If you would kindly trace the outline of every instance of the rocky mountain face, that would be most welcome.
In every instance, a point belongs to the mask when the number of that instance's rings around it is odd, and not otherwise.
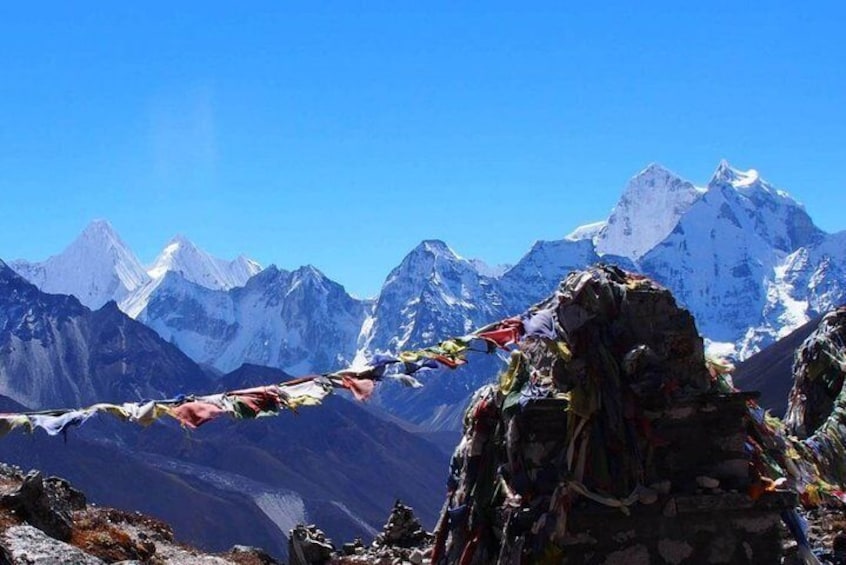
[[[370,303],[350,297],[340,285],[332,281],[315,268],[308,266],[290,272],[271,266],[249,280],[245,286],[227,290],[213,290],[194,284],[175,272],[168,272],[136,318],[154,329],[165,339],[176,345],[196,361],[213,366],[222,371],[233,370],[245,362],[281,368],[293,374],[328,371],[339,367],[354,357],[358,337]]]
[[[365,356],[377,352],[388,352],[428,346],[450,336],[461,336],[478,327],[507,316],[510,310],[502,288],[497,279],[480,273],[472,262],[459,256],[442,241],[430,240],[421,243],[390,273],[375,304],[362,329],[359,356]],[[477,355],[472,364],[456,371],[440,370],[426,372],[426,385],[419,389],[411,389],[389,384],[379,390],[379,401],[393,413],[416,423],[421,423],[435,429],[443,428],[456,429],[467,395],[481,383],[489,380],[498,360]]]
[[[94,311],[88,309],[72,296],[45,294],[22,278],[0,260],[0,393],[26,406],[54,408],[104,402],[167,396],[175,393],[200,389],[210,386],[208,378],[185,354],[165,342],[150,328],[127,317],[111,302]]]

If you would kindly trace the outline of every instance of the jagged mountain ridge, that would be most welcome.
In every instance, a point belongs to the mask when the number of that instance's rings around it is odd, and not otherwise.
[[[560,240],[537,242],[522,259],[504,272],[461,257],[440,241],[424,241],[388,276],[375,302],[357,300],[313,268],[304,268],[291,272],[273,268],[250,279],[242,289],[214,290],[192,283],[186,271],[170,270],[153,285],[146,285],[120,306],[185,350],[194,359],[228,371],[243,362],[269,364],[296,373],[327,370],[374,352],[421,346],[519,312],[553,290],[568,271],[603,261],[646,273],[668,287],[697,318],[706,339],[743,359],[846,298],[842,269],[846,262],[846,232],[828,235],[817,227],[799,203],[761,178],[755,170],[739,171],[722,161],[706,186],[699,186],[654,163],[631,179],[608,220],[579,227]],[[451,373],[431,375],[432,386],[422,391],[388,389],[379,394],[384,405],[417,422],[437,426],[456,421],[460,397],[497,369],[495,361],[482,361],[463,370],[467,384]],[[312,283],[296,284],[297,275]]]
[[[170,240],[150,267],[146,269],[107,220],[93,220],[66,249],[42,262],[32,262],[22,259],[11,262],[12,269],[47,293],[73,295],[89,308],[96,309],[109,301],[116,301],[123,310],[135,317],[168,272],[174,272],[201,286],[212,289],[229,289],[244,285],[249,278],[261,271],[261,265],[242,255],[231,261],[219,259],[200,249],[181,234]]]
[[[761,178],[756,171],[738,171],[722,161],[705,187],[698,187],[659,165],[651,165],[632,179],[608,221],[581,226],[560,241],[538,242],[525,256],[501,276],[486,281],[497,306],[492,319],[516,314],[552,291],[567,272],[600,261],[643,272],[668,287],[695,316],[703,335],[713,344],[745,358],[846,299],[846,281],[841,270],[846,263],[846,232],[828,235],[817,227],[799,203]],[[404,278],[394,273],[387,279],[385,288],[408,287],[405,297],[384,310],[394,313],[389,324],[378,313],[367,323],[365,349],[377,350],[398,344],[423,345],[422,339],[400,339],[408,334],[409,320],[421,318],[445,320],[440,337],[450,336],[473,322],[477,311],[458,301],[431,299],[418,283],[427,274],[418,272]],[[444,422],[438,416],[448,411],[454,424],[461,411],[447,408],[453,396],[439,389],[440,401],[425,401],[431,416],[415,420],[436,427]],[[408,415],[408,406],[423,400],[415,390],[396,394],[394,409]],[[459,370],[470,373],[468,380],[491,379],[493,368],[483,377],[476,375],[471,366]],[[426,409],[415,407],[417,414]],[[419,312],[424,306],[430,313]]]
[[[282,368],[294,374],[329,371],[353,360],[357,339],[370,302],[351,298],[339,284],[332,281],[313,267],[307,266],[290,272],[271,266],[249,280],[245,286],[224,291],[204,288],[173,272],[167,274],[136,318],[153,328],[163,337],[179,347],[195,360],[225,371],[233,370],[244,362]]]
[[[706,186],[697,187],[659,165],[651,165],[632,179],[608,222],[588,225],[576,229],[568,238],[572,240],[590,240],[600,249],[641,250],[654,240],[654,235],[670,227],[669,232],[644,253],[631,251],[629,256],[636,269],[654,278],[672,290],[679,300],[694,313],[704,336],[740,358],[745,358],[835,305],[844,297],[844,285],[838,277],[839,266],[843,263],[843,233],[827,234],[814,225],[804,208],[785,192],[765,181],[755,170],[739,171],[723,160]],[[656,208],[649,198],[635,198],[642,193],[646,185],[661,195],[672,194],[667,204]]]
[[[199,248],[192,242],[179,234],[168,243],[147,271],[148,275],[154,280],[162,279],[166,273],[171,272],[179,273],[187,280],[207,288],[218,290],[223,290],[243,286],[249,278],[261,271],[261,266],[256,262],[242,255],[231,261],[226,261],[212,256]]]

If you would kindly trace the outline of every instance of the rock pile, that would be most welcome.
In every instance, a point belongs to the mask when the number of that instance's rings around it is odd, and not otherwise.
[[[403,548],[417,548],[425,545],[431,541],[431,535],[424,529],[411,508],[398,500],[395,504],[386,523],[383,527],[382,532],[377,535],[373,543],[374,548],[386,547]]]
[[[522,343],[498,383],[479,390],[466,413],[464,435],[453,456],[447,505],[437,530],[432,563],[778,563],[781,552],[780,512],[796,504],[792,493],[758,489],[754,498],[748,494],[757,481],[746,446],[749,394],[731,392],[717,386],[718,364],[707,366],[701,341],[690,313],[678,307],[670,293],[649,280],[609,267],[598,267],[569,275],[554,295],[534,308],[552,320],[555,336]]]
[[[343,545],[341,551],[337,551],[332,541],[327,538],[324,533],[314,526],[299,525],[292,530],[289,537],[289,547],[290,565],[362,565],[366,564],[383,565],[392,565],[404,563],[418,565],[428,562],[431,551],[432,535],[425,530],[411,508],[397,500],[388,519],[380,532],[369,547],[359,540]]]

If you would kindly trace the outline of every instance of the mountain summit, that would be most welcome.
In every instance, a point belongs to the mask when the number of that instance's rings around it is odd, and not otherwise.
[[[97,309],[110,300],[117,302],[121,309],[133,317],[137,316],[167,273],[174,272],[203,287],[215,290],[223,290],[243,286],[249,278],[262,270],[258,263],[242,256],[230,261],[219,259],[200,249],[184,236],[179,235],[170,240],[149,269],[145,269],[107,220],[93,220],[63,252],[39,263],[31,263],[25,260],[14,261],[10,266],[19,274],[37,286],[44,292],[74,295],[88,308]]]
[[[247,280],[261,270],[261,266],[257,263],[242,256],[232,261],[227,261],[216,258],[199,248],[184,236],[178,234],[164,248],[147,272],[150,277],[155,280],[161,279],[168,272],[176,272],[183,276],[186,280],[214,290],[224,290],[245,285]]]
[[[635,260],[641,257],[670,234],[680,219],[704,193],[706,189],[696,187],[664,167],[653,163],[630,180],[621,198],[613,210],[605,226],[595,238],[597,252],[601,254],[621,255]]]
[[[89,224],[65,250],[41,263],[30,263],[24,260],[14,261],[10,267],[45,292],[75,295],[86,306],[97,309],[110,300],[119,301],[149,281],[149,277],[134,254],[123,241],[108,221],[96,220]]]

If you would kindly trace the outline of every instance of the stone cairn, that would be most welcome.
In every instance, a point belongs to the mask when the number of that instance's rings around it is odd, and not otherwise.
[[[610,267],[599,266],[569,275],[552,296],[532,309],[551,313],[557,337],[524,341],[497,383],[479,389],[466,412],[464,434],[452,459],[447,502],[436,531],[432,562],[438,564],[541,563],[560,564],[671,563],[779,563],[781,554],[781,511],[795,507],[795,495],[764,485],[747,446],[751,395],[722,387],[720,362],[707,363],[692,315],[677,306],[670,292],[650,280]]]

